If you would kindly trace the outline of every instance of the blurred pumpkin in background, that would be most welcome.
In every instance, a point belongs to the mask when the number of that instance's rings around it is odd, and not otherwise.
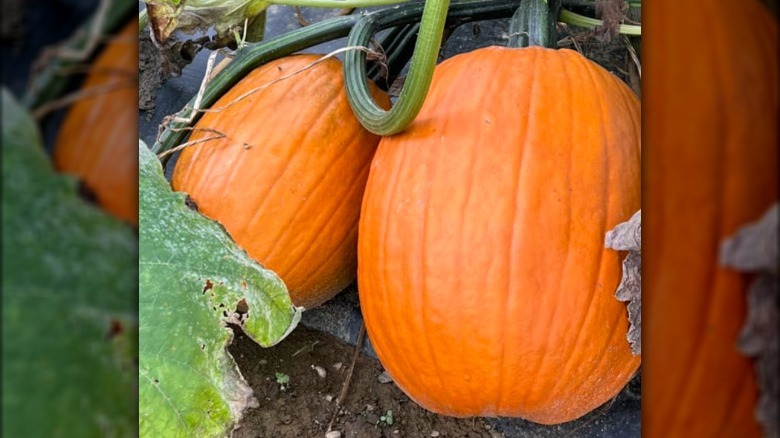
[[[136,17],[117,35],[112,37],[90,68],[89,73],[81,88],[84,95],[69,108],[60,128],[54,148],[54,162],[58,170],[77,176],[103,209],[134,226],[138,225],[138,184],[137,147],[138,125],[137,113],[138,55],[138,22]]]
[[[643,410],[642,435],[648,437],[750,437],[762,435],[754,412],[759,395],[753,359],[744,356],[736,344],[747,315],[747,290],[752,277],[723,267],[719,262],[720,244],[746,224],[757,220],[777,201],[778,41],[777,21],[762,4],[756,1],[683,2],[664,0],[653,2],[644,11],[643,26],[651,38],[646,38],[643,121],[649,129],[644,130],[643,181],[643,305],[644,319]]]

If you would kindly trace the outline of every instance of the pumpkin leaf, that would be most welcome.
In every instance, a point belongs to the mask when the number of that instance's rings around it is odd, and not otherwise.
[[[285,284],[273,273],[260,266],[235,244],[219,224],[190,209],[185,202],[186,194],[172,191],[164,176],[160,162],[144,143],[139,141],[140,270],[139,299],[140,324],[139,414],[140,434],[147,437],[168,436],[224,437],[239,420],[245,408],[256,402],[252,393],[226,348],[231,341],[232,332],[225,324],[229,322],[239,325],[247,335],[263,346],[274,345],[293,329],[300,318],[300,310],[292,306]],[[249,310],[243,315],[234,314],[237,304],[245,299]]]
[[[228,37],[234,28],[243,29],[245,20],[253,21],[271,2],[264,0],[153,0],[146,2],[148,17],[153,34],[158,42],[165,43],[173,32],[177,30],[189,35],[199,32],[205,33],[213,29],[216,33],[216,40],[223,40]]]
[[[744,226],[721,245],[721,264],[735,269],[741,272],[758,272],[747,291],[748,314],[739,336],[738,347],[745,356],[755,358],[755,366],[759,389],[759,399],[756,405],[756,418],[762,426],[766,437],[778,436],[780,428],[777,412],[780,407],[780,385],[778,379],[777,370],[780,365],[780,358],[777,340],[780,321],[780,303],[778,271],[778,224],[780,217],[780,205],[776,203],[761,219],[754,223]]]
[[[2,345],[3,360],[2,379],[2,436],[61,437],[135,436],[137,432],[137,321],[136,312],[137,246],[134,233],[129,227],[79,198],[76,179],[55,172],[44,150],[40,133],[34,121],[4,87],[2,91]]]
[[[627,302],[627,306],[630,326],[626,336],[634,355],[641,355],[641,210],[639,210],[627,221],[618,225],[606,234],[605,241],[605,246],[619,251],[628,251],[628,255],[624,259],[622,264],[623,276],[615,294],[618,301]]]

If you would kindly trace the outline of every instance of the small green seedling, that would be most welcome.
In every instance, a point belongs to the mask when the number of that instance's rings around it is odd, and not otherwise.
[[[393,413],[392,410],[388,410],[385,415],[381,416],[380,418],[380,422],[384,423],[384,425],[388,426],[392,426],[394,421],[393,417]]]
[[[290,376],[283,373],[279,372],[275,373],[276,378],[276,382],[280,385],[280,390],[282,391],[286,391],[287,387],[287,383],[288,384],[290,380]]]

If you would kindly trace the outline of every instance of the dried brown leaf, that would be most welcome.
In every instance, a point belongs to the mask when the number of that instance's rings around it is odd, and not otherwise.
[[[596,15],[602,20],[602,24],[593,30],[593,35],[601,42],[608,42],[618,35],[620,24],[626,19],[625,14],[629,8],[628,2],[624,0],[599,0],[595,3]]]
[[[627,302],[627,307],[629,319],[629,329],[627,333],[627,338],[633,354],[637,355],[641,354],[641,210],[639,210],[627,221],[618,225],[605,235],[605,246],[619,251],[629,251],[623,262],[623,276],[615,294],[618,301]]]
[[[778,325],[780,321],[780,299],[778,275],[778,218],[780,214],[780,206],[776,203],[759,221],[742,227],[736,234],[722,243],[721,250],[721,264],[742,272],[753,272],[758,273],[747,291],[748,314],[738,340],[738,347],[744,355],[755,359],[755,366],[759,389],[759,398],[755,411],[756,418],[763,428],[766,437],[778,437],[780,430],[777,413],[780,408],[780,383],[777,372],[780,362],[778,354]]]

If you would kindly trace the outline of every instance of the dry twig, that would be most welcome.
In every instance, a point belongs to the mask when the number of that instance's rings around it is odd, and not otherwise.
[[[342,387],[342,390],[339,396],[336,400],[336,408],[328,425],[327,432],[331,431],[340,410],[346,398],[352,375],[364,341],[366,333],[365,323],[362,321],[360,328],[351,364],[348,370],[348,372]]]

